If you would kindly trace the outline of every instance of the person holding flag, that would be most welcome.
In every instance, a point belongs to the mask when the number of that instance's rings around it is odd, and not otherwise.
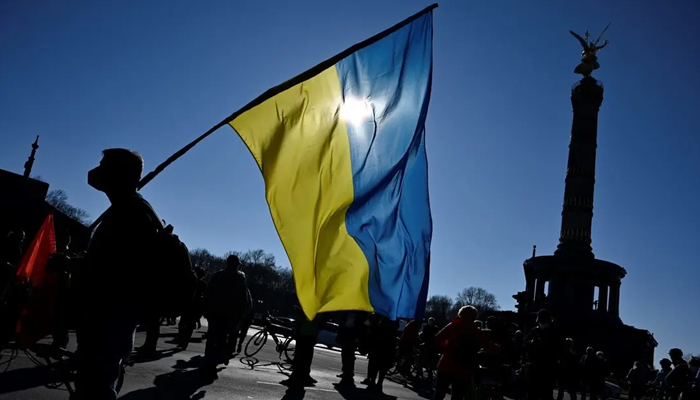
[[[79,399],[117,399],[116,386],[119,377],[121,360],[130,355],[133,348],[136,326],[147,317],[143,314],[148,308],[147,293],[156,289],[147,287],[143,284],[153,268],[151,255],[156,223],[161,224],[148,204],[137,192],[143,168],[143,159],[138,153],[126,149],[117,148],[104,150],[100,165],[88,172],[88,184],[95,189],[106,194],[112,204],[98,219],[84,258],[67,260],[64,255],[55,256],[55,262],[74,263],[72,269],[76,271],[76,289],[80,307],[77,311],[77,366],[76,391]]]

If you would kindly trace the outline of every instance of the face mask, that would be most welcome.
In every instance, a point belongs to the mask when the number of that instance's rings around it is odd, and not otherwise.
[[[88,185],[99,191],[105,191],[106,187],[105,179],[104,174],[104,170],[99,167],[96,167],[88,172],[87,181]]]

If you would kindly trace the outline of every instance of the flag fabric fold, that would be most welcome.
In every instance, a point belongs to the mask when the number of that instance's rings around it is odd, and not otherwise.
[[[307,317],[312,318],[319,312],[346,310],[373,311],[394,319],[422,317],[427,291],[432,224],[428,191],[427,156],[425,146],[425,123],[431,91],[432,69],[432,6],[423,11],[268,92],[232,116],[229,123],[246,144],[261,170],[265,182],[266,196],[274,223],[292,265],[299,301]]]
[[[20,282],[29,282],[31,286],[31,293],[28,302],[22,311],[17,324],[17,330],[16,343],[21,349],[30,346],[51,333],[54,320],[57,285],[57,276],[48,272],[46,268],[51,254],[56,252],[55,232],[52,214],[48,214],[41,227],[23,256],[17,271],[17,276]]]

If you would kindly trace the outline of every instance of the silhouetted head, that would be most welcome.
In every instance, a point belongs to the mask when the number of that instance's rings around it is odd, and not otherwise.
[[[234,255],[229,255],[226,262],[227,262],[227,267],[230,268],[237,270],[240,266],[240,261],[238,256]]]
[[[198,279],[203,279],[206,274],[203,268],[196,268],[195,271],[195,273]]]
[[[431,326],[435,326],[435,322],[436,323],[434,318],[432,317],[430,317],[427,322],[428,325]]]
[[[478,310],[473,306],[469,305],[460,308],[458,312],[458,317],[465,320],[470,321],[474,321],[478,318],[479,314]]]
[[[586,354],[590,356],[594,356],[595,355],[595,351],[593,347],[588,347],[586,350]]]
[[[574,342],[572,338],[567,338],[566,341],[566,345],[568,350],[570,350],[570,351],[574,349]]]
[[[136,192],[140,181],[144,163],[143,158],[136,152],[131,150],[118,148],[104,150],[102,159],[99,166],[93,169],[88,172],[88,184],[97,190],[105,193],[109,196],[117,196],[128,195]]]
[[[597,351],[596,354],[597,358],[603,360],[605,356],[604,357],[604,352],[602,351]]]
[[[663,370],[667,370],[671,369],[672,365],[672,361],[666,358],[664,358],[660,360],[660,364]]]
[[[669,350],[669,355],[671,360],[674,365],[678,364],[684,361],[683,358],[683,352],[681,349],[677,348],[671,348],[673,349]]]

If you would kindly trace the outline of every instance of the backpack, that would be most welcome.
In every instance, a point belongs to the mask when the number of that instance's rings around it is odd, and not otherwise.
[[[141,198],[153,220],[156,230],[153,240],[153,251],[151,255],[152,264],[146,275],[146,284],[148,295],[146,307],[148,315],[171,318],[176,318],[182,315],[193,303],[198,281],[193,269],[187,246],[174,234],[172,225],[164,226],[152,207],[146,200]]]

